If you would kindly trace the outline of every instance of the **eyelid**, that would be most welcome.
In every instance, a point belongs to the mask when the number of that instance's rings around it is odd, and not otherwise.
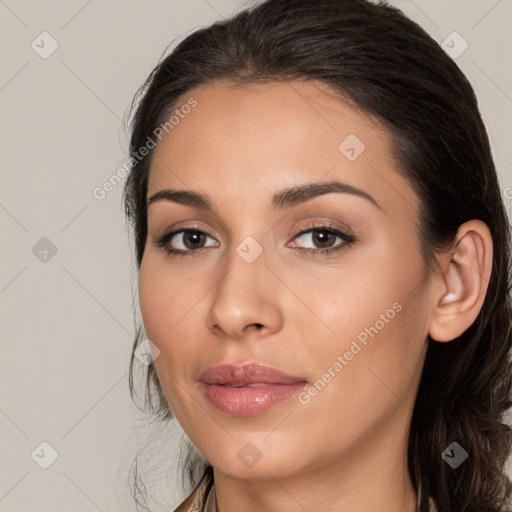
[[[218,233],[209,226],[207,227],[202,223],[198,221],[190,221],[190,223],[184,221],[171,226],[166,226],[162,227],[155,231],[153,238],[156,240],[162,239],[172,233],[175,234],[179,232],[186,231],[199,231],[210,237],[218,239],[219,237]],[[213,230],[213,234],[209,234],[212,232]],[[148,231],[149,234],[149,228]]]
[[[313,230],[320,230],[324,229],[336,232],[347,237],[354,238],[355,240],[355,235],[352,229],[346,224],[342,223],[342,227],[333,222],[326,220],[317,219],[319,220],[308,220],[305,225],[302,225],[300,229],[296,230],[293,235],[290,236],[292,240],[303,234]]]
[[[163,224],[156,232],[156,236],[160,236],[165,233],[167,233],[172,230],[191,229],[204,230],[205,228],[204,224],[199,221],[195,221],[181,221],[171,225],[162,223]]]

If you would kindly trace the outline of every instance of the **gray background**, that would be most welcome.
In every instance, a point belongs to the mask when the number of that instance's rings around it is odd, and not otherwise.
[[[123,218],[120,184],[99,201],[92,191],[103,184],[125,161],[127,142],[122,120],[135,92],[171,41],[201,25],[206,25],[251,3],[232,0],[130,0],[46,0],[0,0],[0,45],[3,50],[0,77],[1,153],[0,224],[3,237],[0,266],[0,301],[2,326],[0,406],[1,451],[0,512],[42,511],[69,512],[134,510],[126,480],[130,462],[150,432],[128,394],[128,362],[134,330],[133,316],[135,285],[132,252]],[[456,30],[470,45],[456,60],[475,88],[488,130],[507,206],[512,195],[510,120],[512,113],[512,75],[510,67],[512,0],[396,0],[389,3],[399,6],[441,43]],[[173,457],[173,439],[182,433],[158,434],[162,444],[153,451],[152,465],[160,467],[160,478],[153,489],[160,503],[152,503],[152,510],[171,510],[188,491],[177,488]],[[52,453],[42,442],[50,443],[59,456],[46,470],[40,466]],[[58,49],[45,59],[30,46],[44,53],[52,48],[45,30],[58,42]],[[461,43],[448,39],[457,50]]]

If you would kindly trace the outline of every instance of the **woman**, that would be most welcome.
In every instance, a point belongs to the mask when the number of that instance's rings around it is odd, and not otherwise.
[[[395,8],[362,0],[271,0],[189,35],[151,73],[135,101],[130,143],[131,169],[125,188],[125,209],[133,228],[139,274],[139,298],[143,323],[134,344],[134,354],[147,335],[154,357],[147,374],[148,398],[157,391],[157,413],[164,422],[175,418],[190,440],[189,472],[198,468],[194,450],[203,456],[204,472],[195,489],[175,511],[401,511],[474,512],[506,510],[512,485],[504,470],[512,432],[502,417],[511,404],[509,227],[485,130],[472,88],[457,66],[424,31]]]

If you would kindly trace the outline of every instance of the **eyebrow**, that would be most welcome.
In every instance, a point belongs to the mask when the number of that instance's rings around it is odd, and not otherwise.
[[[272,209],[276,210],[289,208],[323,195],[333,193],[342,193],[354,195],[363,198],[381,210],[382,208],[373,197],[364,191],[340,181],[327,181],[321,182],[305,184],[292,187],[277,192],[272,199]],[[193,207],[212,212],[215,210],[209,196],[205,194],[189,190],[164,189],[157,192],[150,197],[147,202],[147,207],[158,201],[165,200],[179,204]]]

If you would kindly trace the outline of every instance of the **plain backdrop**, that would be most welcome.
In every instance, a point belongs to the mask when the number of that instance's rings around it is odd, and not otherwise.
[[[104,183],[125,161],[127,142],[122,120],[135,92],[172,41],[252,3],[233,0],[0,0],[0,45],[3,54],[0,75],[1,157],[0,217],[2,240],[0,283],[0,302],[2,327],[0,405],[0,511],[7,512],[50,511],[54,512],[135,511],[126,480],[135,453],[150,436],[141,415],[132,403],[128,391],[128,363],[134,332],[133,312],[134,272],[132,253],[121,207],[121,183],[101,199],[94,198],[93,190]],[[456,49],[468,48],[455,59],[474,86],[490,139],[508,209],[512,195],[512,151],[510,142],[512,110],[512,73],[510,68],[512,0],[396,0],[389,2],[401,8],[440,43],[457,32]],[[159,436],[160,446],[154,446],[150,465],[161,472],[151,510],[171,510],[189,491],[179,487],[173,455],[175,434],[169,431],[169,437]]]

